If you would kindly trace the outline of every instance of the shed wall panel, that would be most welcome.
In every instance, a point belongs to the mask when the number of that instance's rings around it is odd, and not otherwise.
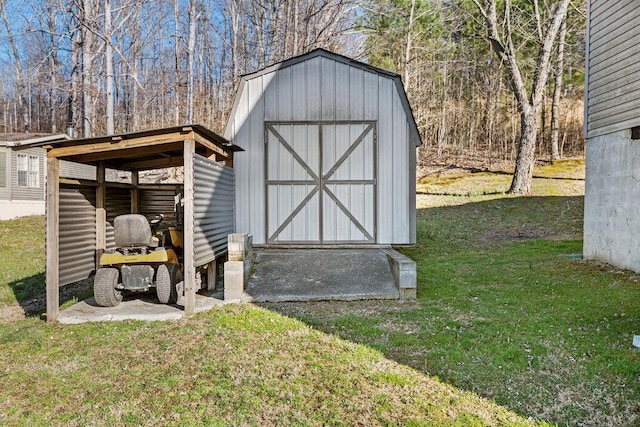
[[[87,278],[95,268],[96,230],[96,213],[95,206],[96,191],[95,187],[79,187],[62,185],[60,189],[59,218],[59,262],[60,286],[78,281]]]
[[[227,252],[227,239],[228,235],[235,232],[235,183],[234,169],[221,165],[197,154],[194,157],[194,266],[202,266],[212,261],[221,255]]]
[[[378,150],[377,155],[377,244],[413,244],[412,231],[415,227],[415,200],[411,201],[414,195],[415,163],[407,164],[415,158],[414,145],[408,129],[409,119],[394,80],[388,76],[351,66],[327,57],[317,56],[294,65],[277,69],[246,80],[240,90],[234,117],[230,118],[226,137],[247,151],[236,156],[235,161],[237,194],[236,203],[236,223],[238,232],[252,233],[255,244],[264,244],[268,230],[274,224],[265,224],[267,216],[265,174],[263,166],[265,161],[265,122],[292,122],[305,123],[341,121],[377,121]],[[302,224],[292,221],[293,228],[285,232],[295,235],[301,231]],[[291,197],[304,197],[306,189],[300,186]],[[290,191],[274,187],[268,191]],[[270,218],[280,215],[274,211],[269,213]],[[282,162],[291,161],[283,154]],[[282,167],[295,167],[290,164]]]
[[[609,2],[598,2],[590,0],[588,23],[587,81],[586,94],[585,129],[587,136],[591,137],[640,125],[640,97],[636,96],[640,91],[640,79],[637,74],[640,69],[640,27],[636,24],[640,18],[640,9],[634,1]]]
[[[139,213],[148,217],[148,218],[161,213],[164,217],[163,222],[170,225],[176,225],[178,221],[176,210],[176,193],[182,190],[175,187],[177,186],[167,186],[167,189],[151,189],[139,188],[139,204],[138,209]]]
[[[132,212],[131,207],[131,190],[126,188],[107,187],[106,192],[106,200],[105,204],[106,216],[106,250],[116,250],[115,237],[115,230],[113,225],[115,217],[120,215],[129,214]]]
[[[335,61],[325,58],[321,58],[320,94],[322,106],[321,105],[322,111],[321,119],[329,121],[335,120],[336,82]]]
[[[245,153],[241,153],[235,158],[245,157],[249,165],[248,183],[262,183],[264,179],[264,144],[262,143],[264,136],[265,99],[263,95],[265,81],[269,81],[268,79],[258,78],[248,82],[248,86],[250,90],[248,94],[252,113],[249,118],[250,137],[252,142],[252,149]],[[249,221],[253,226],[256,234],[264,235],[264,214],[265,199],[264,186],[260,185],[252,185],[254,191],[249,192],[249,203],[247,213],[249,217]]]
[[[64,160],[59,161],[59,175],[61,178],[82,179],[91,180],[96,181],[96,167],[91,165],[77,163]]]

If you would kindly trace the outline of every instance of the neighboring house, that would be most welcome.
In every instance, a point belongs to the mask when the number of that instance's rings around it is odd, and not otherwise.
[[[66,139],[66,135],[21,134],[0,134],[0,220],[4,220],[29,215],[45,215],[45,170],[44,161],[45,151],[41,148],[32,145],[38,143],[49,142]]]
[[[640,9],[636,1],[588,0],[585,99],[586,173],[584,233],[584,258],[601,261],[624,268],[640,271],[640,247],[637,242],[640,230],[640,136]]]
[[[367,245],[414,244],[416,240],[415,174],[416,148],[422,142],[399,75],[320,49],[318,49],[242,77],[225,131],[225,137],[246,151],[235,159],[236,181],[236,231],[251,233],[255,245]]]

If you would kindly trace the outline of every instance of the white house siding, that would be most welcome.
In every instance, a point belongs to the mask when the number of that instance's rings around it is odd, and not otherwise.
[[[0,200],[9,200],[11,192],[10,191],[11,180],[10,179],[10,165],[11,151],[5,147],[0,147],[0,161],[4,161],[5,167],[0,169],[0,170],[4,170],[4,185],[0,187]]]
[[[265,244],[265,122],[298,122],[375,121],[377,128],[377,223],[376,244],[410,244],[415,242],[415,139],[410,136],[410,121],[393,78],[324,56],[312,56],[307,60],[247,79],[239,90],[235,115],[230,119],[224,136],[247,151],[237,155],[234,161],[236,173],[237,198],[236,207],[236,230],[251,233],[255,244]]]
[[[29,149],[13,150],[11,157],[11,181],[12,185],[11,194],[11,200],[44,201],[45,188],[44,179],[45,175],[44,158],[44,150],[40,148],[27,148]],[[17,160],[18,154],[23,154],[29,156],[34,156],[38,157],[39,169],[39,183],[37,188],[29,187],[20,187],[16,184],[18,183]]]
[[[591,0],[589,5],[587,59],[587,76],[585,88],[586,105],[585,112],[585,129],[587,137],[594,137],[640,125],[640,8],[636,0],[615,1],[611,0]]]

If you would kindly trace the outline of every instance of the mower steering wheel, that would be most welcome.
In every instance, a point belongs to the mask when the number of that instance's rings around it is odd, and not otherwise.
[[[163,220],[164,218],[163,214],[159,213],[161,214],[157,214],[155,218],[149,221],[150,226],[154,228],[158,226]]]

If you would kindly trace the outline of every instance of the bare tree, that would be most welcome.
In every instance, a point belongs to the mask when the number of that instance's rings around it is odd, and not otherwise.
[[[485,20],[487,31],[487,37],[493,47],[494,51],[505,64],[510,76],[513,92],[517,102],[520,115],[520,134],[514,176],[508,193],[517,194],[530,194],[535,158],[536,141],[539,125],[539,116],[548,78],[552,51],[562,23],[566,17],[569,0],[559,0],[552,16],[552,20],[545,33],[541,31],[539,35],[545,35],[541,41],[531,88],[531,94],[527,90],[514,44],[511,22],[511,4],[509,0],[505,0],[503,18],[499,20],[497,12],[497,0],[489,0],[483,5],[477,0],[473,0]],[[535,15],[537,24],[541,29],[541,20],[539,13]]]
[[[6,11],[6,0],[0,0],[0,11],[7,33],[7,37],[12,50],[15,62],[16,81],[18,88],[18,95],[20,103],[23,127],[25,132],[30,132],[30,120],[28,99],[27,86],[25,83],[25,79],[22,65],[22,61],[20,51],[18,48]]]
[[[553,97],[552,106],[551,133],[551,157],[552,161],[560,159],[559,140],[559,130],[560,132],[559,119],[560,114],[559,107],[563,83],[564,61],[564,50],[567,27],[566,16],[561,25],[557,50],[557,55],[555,71],[555,76]]]
[[[196,40],[196,28],[199,17],[196,13],[196,0],[189,0],[188,15],[189,24],[187,58],[187,83],[186,106],[186,123],[193,123],[194,93],[195,56]]]

